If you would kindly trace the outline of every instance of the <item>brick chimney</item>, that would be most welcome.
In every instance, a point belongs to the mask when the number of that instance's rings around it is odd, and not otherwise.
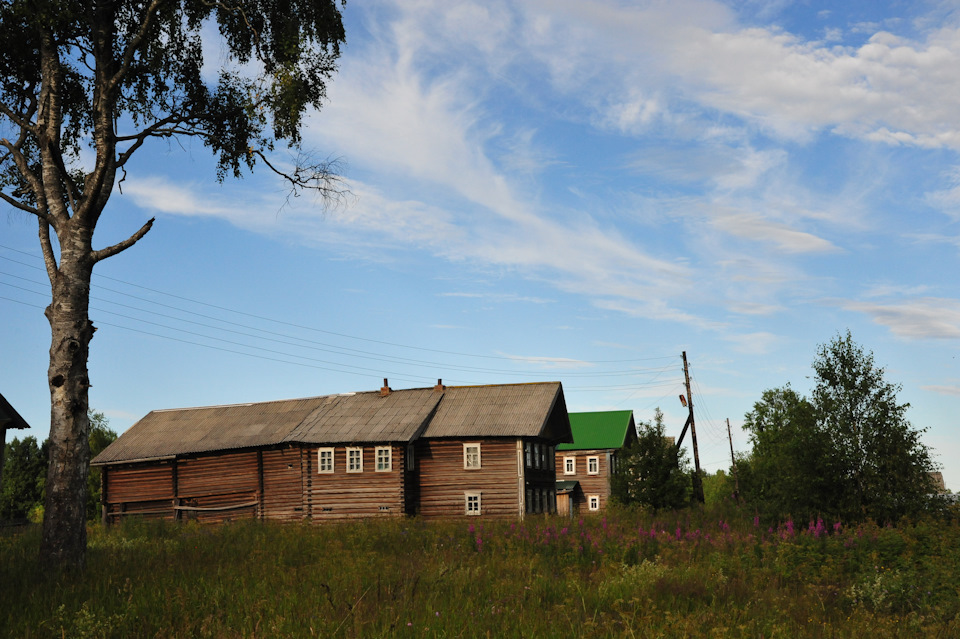
[[[442,379],[438,379],[437,384],[434,388],[433,390],[439,392],[443,392],[445,389],[445,387],[442,383]]]
[[[391,393],[391,389],[388,385],[388,379],[383,377],[383,387],[381,387],[380,392],[381,396],[383,397],[387,396]]]

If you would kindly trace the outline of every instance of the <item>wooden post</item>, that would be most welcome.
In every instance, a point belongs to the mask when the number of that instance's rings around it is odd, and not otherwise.
[[[726,422],[728,433],[728,438],[730,445],[731,458],[732,466],[731,465],[735,480],[735,490],[734,494],[735,500],[739,505],[739,485],[735,459],[732,441],[729,418],[727,418]]]
[[[178,508],[181,504],[179,496],[178,473],[178,467],[177,458],[173,457],[171,470],[172,476],[173,499],[174,513],[173,521],[181,521],[181,510]]]
[[[264,484],[263,461],[263,454],[262,450],[257,450],[258,474],[258,485],[259,519],[263,520],[265,515],[264,494]]]
[[[107,526],[109,522],[107,500],[107,484],[108,486],[107,477],[108,467],[104,465],[101,469],[100,483],[101,495],[101,522],[103,526]]]
[[[691,434],[695,466],[695,473],[693,482],[694,496],[700,503],[705,503],[700,473],[701,472],[699,460],[697,439],[695,426],[694,411],[694,404],[691,389],[686,352],[683,351],[682,356],[683,362],[689,414],[688,418]]]

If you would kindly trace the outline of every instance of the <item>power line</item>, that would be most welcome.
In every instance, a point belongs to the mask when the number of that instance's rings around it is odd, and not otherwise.
[[[106,279],[126,285],[195,304],[239,315],[300,329],[322,333],[350,339],[400,348],[458,356],[511,361],[516,362],[515,358],[503,356],[476,354],[413,346],[336,332],[275,319],[201,301],[155,289],[105,275],[94,273],[94,277]],[[671,359],[675,356],[662,356],[658,357],[605,360],[595,360],[587,363],[619,363],[649,361]],[[41,259],[33,254],[0,244],[1,248],[37,259]],[[45,270],[44,268],[29,264],[0,255],[0,259],[6,260],[39,270]],[[541,361],[547,363],[554,363],[554,358],[544,357],[542,358],[528,358],[527,361]],[[212,318],[225,323],[231,323],[227,320]],[[163,306],[161,303],[148,300],[143,300]],[[189,313],[196,313],[183,309],[177,309]]]

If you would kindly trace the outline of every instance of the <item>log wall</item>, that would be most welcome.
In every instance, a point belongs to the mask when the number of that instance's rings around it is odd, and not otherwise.
[[[522,505],[520,492],[523,481],[522,445],[518,452],[518,439],[476,439],[472,440],[420,440],[416,446],[417,463],[420,476],[419,514],[426,518],[466,516],[465,492],[479,492],[481,496],[481,517],[514,518],[522,516]],[[481,469],[465,469],[463,443],[481,443]]]
[[[391,445],[392,470],[376,472],[375,445],[364,445],[362,449],[363,471],[359,473],[347,472],[347,455],[345,446],[334,446],[334,473],[319,473],[317,454],[320,447],[307,447],[303,448],[305,475],[305,509],[316,523],[375,517],[398,517],[407,514],[407,483],[405,467],[405,445]]]
[[[555,460],[556,476],[557,480],[573,480],[579,482],[580,489],[574,492],[572,496],[575,506],[585,513],[590,512],[588,502],[590,495],[598,495],[600,511],[604,509],[609,502],[610,494],[610,459],[616,452],[603,449],[595,450],[557,451]],[[564,457],[576,457],[576,473],[572,475],[564,475]],[[598,457],[599,471],[595,476],[587,473],[587,457]]]

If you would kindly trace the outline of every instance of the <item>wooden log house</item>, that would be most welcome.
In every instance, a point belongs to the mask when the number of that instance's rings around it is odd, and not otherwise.
[[[555,510],[554,446],[572,439],[560,382],[462,387],[445,387],[393,390],[385,382],[379,391],[250,404],[153,411],[131,427],[91,462],[102,469],[102,509],[104,522],[115,522],[127,515],[212,521],[243,517],[284,520],[338,521],[369,517],[393,517],[414,514],[430,517],[472,516],[515,517]]]
[[[637,440],[637,432],[632,410],[570,413],[569,418],[574,441],[557,445],[556,466],[558,501],[558,511],[562,514],[570,514],[574,511],[583,508],[593,512],[602,510],[610,500],[610,478],[617,470],[618,451]]]

